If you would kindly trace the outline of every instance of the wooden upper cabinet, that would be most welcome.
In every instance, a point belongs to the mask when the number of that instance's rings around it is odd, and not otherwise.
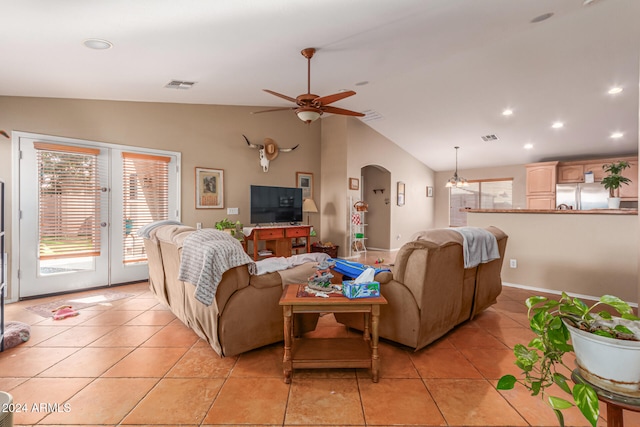
[[[584,182],[584,166],[581,164],[576,164],[574,165],[564,165],[558,166],[558,180],[557,182],[561,184],[566,183],[580,183]]]
[[[639,171],[638,166],[638,160],[628,160],[630,167],[622,171],[622,175],[630,179],[632,181],[627,185],[622,185],[620,188],[620,195],[621,199],[631,200],[629,199],[638,200],[638,175]]]
[[[545,162],[541,163],[538,163],[526,165],[526,195],[547,194],[555,194],[555,189],[557,173],[557,166],[558,162]]]
[[[584,168],[584,173],[591,172],[593,172],[594,176],[594,182],[599,183],[604,178],[605,174],[603,167],[606,163],[600,162],[595,162],[591,163],[585,163]]]

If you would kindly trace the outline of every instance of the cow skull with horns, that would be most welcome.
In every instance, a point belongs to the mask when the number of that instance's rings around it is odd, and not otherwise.
[[[299,145],[299,144],[291,148],[279,148],[275,142],[269,138],[265,138],[264,144],[255,144],[251,143],[245,135],[243,135],[247,143],[250,148],[259,149],[260,163],[264,172],[268,172],[269,165],[270,161],[275,159],[278,156],[279,152],[290,152],[296,149]]]

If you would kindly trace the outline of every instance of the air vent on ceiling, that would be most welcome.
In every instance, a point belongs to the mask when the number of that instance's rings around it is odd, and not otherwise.
[[[369,122],[383,119],[383,117],[379,112],[372,110],[365,110],[361,112],[365,114],[365,116],[360,118],[362,119],[361,120],[365,122]]]
[[[190,89],[194,84],[195,86],[195,82],[194,82],[174,80],[165,85],[166,88],[180,89],[184,89],[182,90]]]
[[[486,142],[487,141],[494,141],[499,139],[495,134],[491,134],[489,135],[481,136],[482,140]]]

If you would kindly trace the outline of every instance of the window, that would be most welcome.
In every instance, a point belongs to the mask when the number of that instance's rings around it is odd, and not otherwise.
[[[100,190],[98,182],[97,157],[99,153],[97,149],[36,142],[34,146],[37,152],[38,173],[39,253],[39,260],[96,256],[100,254],[100,226],[99,222]]]
[[[474,180],[469,181],[469,185],[465,187],[450,187],[450,226],[467,226],[467,214],[464,210],[465,208],[474,209],[508,209],[512,207],[512,178],[502,178],[504,179]]]
[[[172,158],[168,157],[127,152],[122,152],[123,168],[123,231],[123,264],[147,261],[143,240],[137,237],[138,228],[155,221],[168,219],[169,209],[169,175],[168,166]]]

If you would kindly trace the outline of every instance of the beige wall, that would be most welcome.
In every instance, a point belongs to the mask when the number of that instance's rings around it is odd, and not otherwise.
[[[20,131],[126,145],[177,151],[182,153],[181,188],[182,196],[181,209],[183,222],[190,225],[202,221],[204,227],[213,227],[215,222],[226,217],[249,224],[249,184],[257,184],[296,187],[296,171],[312,172],[314,176],[314,197],[320,205],[320,122],[307,125],[287,112],[253,115],[249,113],[257,108],[245,107],[57,99],[0,96],[0,128],[10,131]],[[195,166],[224,169],[225,209],[196,210],[194,198]],[[12,175],[12,142],[2,137],[0,141],[0,179],[5,181],[8,194],[7,215],[7,241],[10,257],[13,225],[11,221],[12,203],[11,197]],[[257,150],[247,148],[243,133],[254,143],[262,143],[265,137],[273,138],[282,148],[300,145],[294,152],[282,153],[272,162],[268,174],[262,171]],[[226,207],[239,207],[239,215],[226,215]],[[319,222],[315,222],[316,227],[320,228]]]
[[[637,302],[638,270],[638,215],[576,214],[493,213],[492,213],[468,213],[469,226],[484,227],[492,225],[503,230],[509,236],[501,278],[508,283],[598,297],[605,294],[612,294],[630,302]],[[509,259],[517,259],[517,269],[509,268]]]
[[[463,177],[468,180],[494,179],[497,178],[513,178],[513,209],[526,208],[526,171],[524,165],[515,165],[513,166],[508,166],[459,170],[459,176]],[[453,174],[454,170],[446,172],[437,172],[435,175],[435,227],[440,228],[449,227],[449,190],[445,186],[446,183]]]
[[[370,165],[377,165],[389,171],[391,176],[391,188],[389,194],[391,209],[390,249],[400,248],[415,232],[435,227],[434,212],[435,207],[434,198],[426,198],[426,186],[434,185],[434,171],[422,163],[388,139],[372,129],[360,120],[353,118],[333,116],[329,119],[348,121],[348,145],[347,172],[349,177],[359,177],[363,167]],[[405,183],[405,205],[400,207],[396,203],[396,185],[399,180]],[[373,194],[365,194],[365,200],[369,197]],[[345,180],[344,189],[349,184]]]

